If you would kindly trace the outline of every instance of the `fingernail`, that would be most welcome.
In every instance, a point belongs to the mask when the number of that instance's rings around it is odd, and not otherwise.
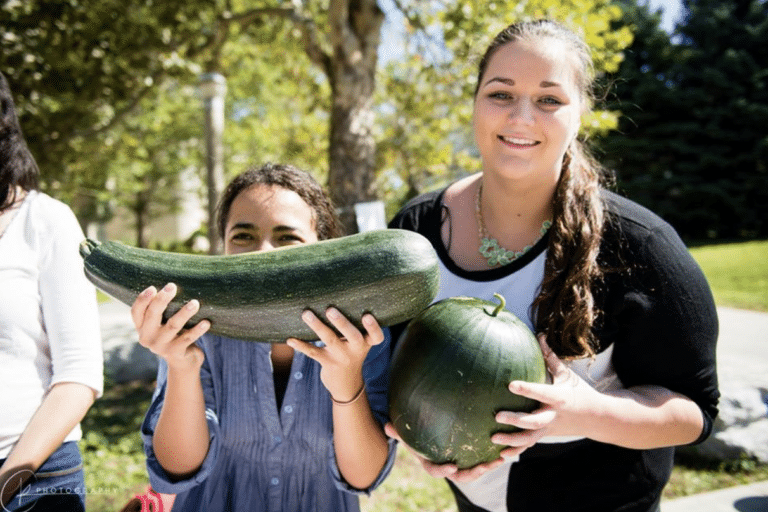
[[[309,310],[305,310],[302,314],[301,316],[304,321],[309,322],[313,321],[315,319],[315,315]]]
[[[326,311],[326,316],[327,314],[328,318],[335,319],[339,319],[340,315],[339,311],[334,308],[328,308]]]
[[[199,306],[199,302],[195,299],[191,299],[184,307],[188,310],[194,310],[198,308]]]
[[[164,286],[163,290],[167,292],[170,292],[174,290],[175,286],[173,283],[169,283]]]
[[[512,422],[520,418],[520,415],[517,413],[505,411],[497,413],[496,418],[496,422]]]
[[[142,297],[146,297],[150,296],[154,294],[156,290],[154,286],[149,286],[151,287],[146,288],[141,294]]]
[[[374,318],[372,315],[368,314],[367,314],[363,316],[362,320],[365,325],[373,325],[374,323]]]

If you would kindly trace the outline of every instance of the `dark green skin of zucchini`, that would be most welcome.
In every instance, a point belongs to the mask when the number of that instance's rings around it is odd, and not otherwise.
[[[219,256],[190,255],[136,248],[112,241],[101,243],[86,239],[80,246],[86,276],[95,286],[123,303],[131,305],[139,294],[149,286],[161,288],[171,281],[177,285],[178,291],[165,313],[166,320],[192,298],[200,301],[200,310],[189,322],[188,327],[205,318],[211,322],[210,332],[241,340],[280,343],[291,337],[307,340],[317,339],[317,335],[301,320],[301,313],[308,308],[327,323],[325,312],[331,305],[339,310],[364,333],[360,317],[370,312],[383,327],[411,319],[432,301],[438,291],[439,273],[436,254],[430,243],[422,235],[406,230],[385,229],[367,232],[305,245],[289,247],[266,252]]]
[[[456,297],[436,302],[411,321],[397,343],[391,363],[389,402],[391,422],[404,442],[427,459],[439,464],[454,463],[460,470],[498,459],[504,446],[491,443],[492,433],[519,431],[514,427],[496,422],[495,414],[500,411],[531,412],[540,405],[537,401],[511,393],[507,387],[512,380],[544,383],[546,378],[545,364],[538,341],[526,325],[508,310],[501,310],[494,319],[493,314],[498,304],[474,298]]]

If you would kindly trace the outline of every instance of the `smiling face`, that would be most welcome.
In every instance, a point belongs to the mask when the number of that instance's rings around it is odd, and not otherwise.
[[[560,174],[565,151],[578,132],[583,105],[576,79],[575,65],[563,43],[553,38],[517,39],[499,48],[490,59],[479,84],[474,107],[474,125],[475,137],[482,159],[484,171],[512,179],[529,179],[555,186]]]
[[[299,245],[318,241],[314,211],[296,192],[278,186],[257,184],[240,192],[233,201],[227,219],[224,240],[225,254],[234,254],[266,251],[293,245]]]

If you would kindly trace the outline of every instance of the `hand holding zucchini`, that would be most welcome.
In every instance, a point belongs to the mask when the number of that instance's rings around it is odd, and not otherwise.
[[[220,256],[189,255],[137,248],[112,241],[101,243],[86,238],[80,246],[87,278],[98,288],[129,306],[143,290],[152,285],[161,288],[168,282],[176,283],[178,291],[165,313],[165,318],[170,317],[191,299],[198,299],[201,305],[190,325],[207,318],[211,323],[210,332],[242,340],[270,342],[284,342],[286,338],[313,339],[317,336],[301,319],[301,313],[308,308],[325,321],[325,310],[333,305],[359,328],[362,315],[367,312],[372,313],[382,327],[409,320],[431,303],[437,293],[439,276],[437,257],[430,243],[421,235],[407,230],[383,229],[271,251]]]

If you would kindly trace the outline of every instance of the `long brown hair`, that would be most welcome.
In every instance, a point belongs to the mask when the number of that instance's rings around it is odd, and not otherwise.
[[[553,199],[553,223],[549,233],[548,250],[544,277],[540,291],[532,305],[537,332],[546,333],[548,344],[562,358],[574,358],[594,355],[596,348],[594,344],[592,330],[599,313],[595,307],[593,289],[602,276],[602,271],[598,263],[598,255],[603,233],[604,209],[600,191],[602,185],[608,181],[606,171],[591,155],[584,142],[577,139],[566,150],[561,173]],[[583,39],[560,23],[548,19],[511,24],[495,37],[480,62],[477,83],[478,88],[490,59],[503,46],[519,39],[554,40],[562,42],[571,52],[577,81],[585,111],[591,109],[594,74],[590,51]]]
[[[12,206],[16,200],[17,187],[29,191],[38,189],[39,170],[34,158],[28,148],[21,129],[9,85],[4,75],[0,72],[0,212]]]

